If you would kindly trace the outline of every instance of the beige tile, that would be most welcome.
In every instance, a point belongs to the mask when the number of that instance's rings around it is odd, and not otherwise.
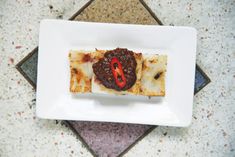
[[[122,23],[141,24],[158,24],[155,20],[144,7],[138,0],[116,0],[118,1],[110,0],[96,0],[90,4],[82,13],[75,18],[75,20],[86,21],[98,22],[113,23]]]

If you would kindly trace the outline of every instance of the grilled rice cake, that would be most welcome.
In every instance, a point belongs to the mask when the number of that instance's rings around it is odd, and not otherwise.
[[[92,54],[84,51],[70,51],[69,55],[70,65],[70,91],[73,93],[86,93],[91,92],[91,81],[93,73],[92,68]]]
[[[141,77],[142,65],[143,58],[141,53],[134,53],[134,57],[136,61],[137,64],[135,72],[136,72],[136,80],[133,86],[130,88],[124,91],[117,91],[117,90],[105,87],[98,79],[96,75],[93,75],[92,80],[92,93],[109,94],[126,95],[124,94],[138,95],[140,90],[140,81]],[[102,58],[103,56],[103,54],[101,54],[97,53],[97,54],[99,57],[97,58]]]
[[[104,57],[105,50],[97,50],[93,52],[79,51],[70,51],[69,55],[70,63],[70,74],[71,72],[70,81],[70,91],[73,93],[86,93],[93,92],[91,93],[114,94],[122,95],[127,94],[135,95],[154,96],[165,96],[165,77],[167,61],[167,55],[148,55],[144,56],[140,53],[134,53],[134,57],[137,63],[136,70],[136,81],[134,85],[130,88],[124,91],[119,91],[105,87],[97,78],[93,71],[92,66],[95,63],[100,59]]]
[[[167,61],[167,56],[165,55],[145,55],[144,58],[142,68],[141,80],[140,91],[140,95],[149,96],[165,96],[165,80]]]

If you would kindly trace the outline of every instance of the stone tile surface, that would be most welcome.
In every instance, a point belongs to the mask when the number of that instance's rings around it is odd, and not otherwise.
[[[147,125],[130,124],[116,123],[93,122],[84,122],[70,121],[70,123],[88,145],[91,150],[98,156],[103,157],[116,157],[123,153],[126,149],[131,148],[130,146],[145,134],[146,134],[153,129],[151,126]]]
[[[235,84],[234,86],[235,77],[235,1],[231,0],[214,1],[202,0],[193,0],[189,1],[183,0],[179,0],[175,1],[171,0],[147,0],[145,1],[162,21],[164,25],[192,26],[196,28],[198,32],[197,57],[197,63],[209,76],[212,82],[203,89],[194,97],[193,118],[191,126],[186,128],[159,127],[152,132],[141,142],[132,149],[126,156],[166,156],[171,157],[180,156],[203,157],[230,157],[235,156]],[[147,147],[149,149],[142,149]]]
[[[102,22],[109,23],[107,22],[116,23],[121,23],[142,24],[157,24],[157,23],[153,18],[149,18],[149,13],[144,7],[138,0],[96,0],[85,10],[79,15],[78,16],[75,20],[86,21],[98,22]]]
[[[235,103],[234,80],[235,66],[234,62],[235,54],[235,2],[231,0],[213,1],[202,0],[194,1],[176,0],[178,1],[165,1],[161,0],[153,1],[145,1],[166,25],[178,25],[193,26],[197,28],[198,32],[198,45],[197,62],[209,75],[212,81],[208,86],[195,96],[193,119],[191,126],[187,128],[159,127],[156,129],[129,151],[125,156],[231,156],[235,156]],[[44,18],[62,18],[67,19],[87,1],[85,0],[78,1],[72,0],[65,1],[45,0],[40,1],[32,0],[27,1],[13,0],[2,0],[0,3],[0,108],[0,156],[8,157],[19,156],[44,156],[92,156],[68,128],[57,124],[53,121],[47,120],[40,120],[35,117],[35,93],[32,88],[16,70],[14,66],[19,61],[31,50],[37,45],[38,39],[39,21]]]
[[[0,157],[55,157],[77,156],[86,157],[93,156],[84,147],[71,130],[51,120],[42,120],[35,117],[35,91],[31,86],[15,68],[15,65],[33,49],[38,45],[39,21],[44,18],[62,18],[67,19],[73,15],[77,10],[87,2],[86,0],[75,1],[71,0],[39,0],[41,1],[33,0],[1,0],[0,3],[0,121]]]
[[[92,151],[98,156],[117,156],[127,149],[130,149],[136,141],[140,138],[145,136],[153,127],[145,125],[123,124],[91,122],[67,121],[79,135],[85,142]],[[75,18],[76,20],[91,21],[103,22],[124,23],[149,24],[155,24],[156,22],[153,18],[149,13],[138,0],[131,0],[126,3],[128,1],[124,0],[114,1],[110,0],[102,1],[96,0],[90,5],[79,15]],[[22,69],[33,83],[36,84],[37,58],[37,53],[34,53],[31,57],[26,60],[21,66]],[[203,85],[207,84],[205,79],[197,69],[196,73],[195,84],[195,91],[198,91]]]

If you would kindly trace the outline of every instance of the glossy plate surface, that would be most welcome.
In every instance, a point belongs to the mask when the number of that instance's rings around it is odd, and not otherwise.
[[[59,20],[42,20],[40,27],[38,65],[37,88],[37,97],[36,108],[37,116],[41,118],[52,119],[77,120],[86,121],[95,121],[118,122],[159,125],[176,126],[184,127],[189,125],[191,121],[192,115],[195,69],[196,43],[196,29],[189,27],[161,26],[133,25],[80,22]],[[121,96],[105,95],[87,94],[74,96],[69,91],[69,80],[70,76],[68,54],[70,49],[83,50],[94,50],[95,48],[109,50],[117,47],[126,48],[146,54],[168,54],[168,61],[166,79],[166,97],[151,98],[140,96]]]

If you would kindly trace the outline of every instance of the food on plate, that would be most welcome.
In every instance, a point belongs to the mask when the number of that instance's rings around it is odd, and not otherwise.
[[[141,95],[152,96],[164,96],[165,94],[165,77],[166,73],[167,57],[166,55],[146,55],[144,57],[142,69],[141,85],[140,89],[140,93]]]
[[[96,50],[93,52],[70,51],[69,55],[70,63],[70,71],[71,75],[70,80],[70,91],[74,93],[85,93],[90,92],[95,93],[118,94],[130,94],[134,95],[157,96],[165,96],[165,77],[167,57],[164,55],[157,55],[145,56],[140,53],[134,52],[130,50],[122,48],[117,48],[113,50]]]
[[[70,65],[70,91],[74,93],[84,93],[91,92],[91,81],[93,73],[92,71],[91,54],[92,53],[81,51],[70,51],[69,55]]]
[[[118,48],[110,51],[106,51],[103,58],[102,58],[97,62],[92,65],[93,70],[94,74],[92,78],[92,92],[95,93],[103,93],[126,94],[135,94],[135,95],[139,94],[140,82],[142,63],[142,54],[140,53],[135,53],[126,49],[122,49]]]

